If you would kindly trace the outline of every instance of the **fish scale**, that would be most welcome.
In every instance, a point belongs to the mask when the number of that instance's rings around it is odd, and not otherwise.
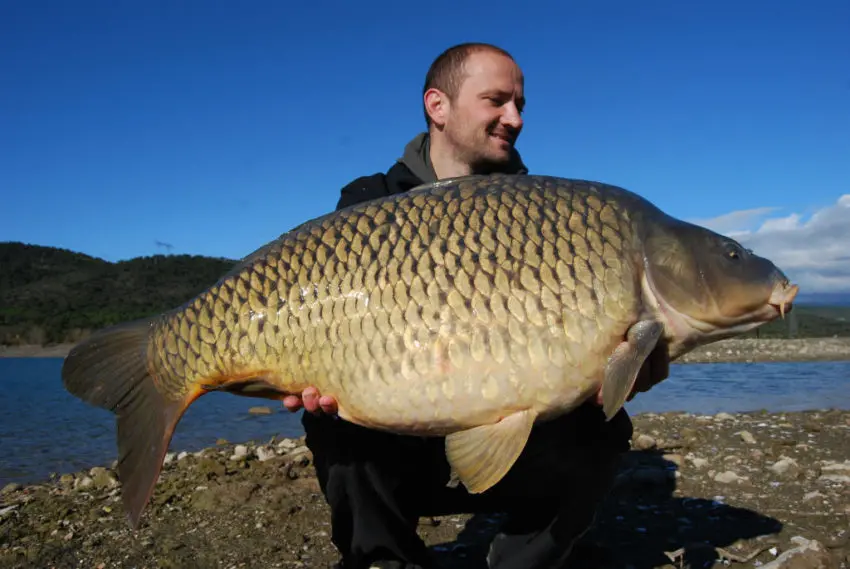
[[[602,314],[621,328],[592,348],[606,350],[634,316],[636,283],[633,272],[606,265],[602,256],[607,245],[610,256],[621,254],[630,219],[613,205],[594,198],[592,186],[501,186],[486,180],[441,186],[426,195],[413,192],[381,207],[370,204],[308,223],[265,248],[189,306],[164,316],[151,338],[157,377],[180,379],[161,382],[166,393],[183,398],[193,385],[256,370],[275,370],[276,376],[293,378],[293,384],[280,387],[292,393],[309,383],[344,400],[344,414],[354,420],[359,416],[374,417],[371,424],[424,430],[435,418],[425,410],[411,417],[409,408],[426,408],[443,389],[425,386],[430,382],[461,381],[491,396],[464,404],[481,407],[475,417],[499,413],[492,402],[522,375],[551,364],[554,370],[540,376],[550,390],[559,388],[552,374],[576,360],[557,347],[565,336],[580,343],[585,336],[581,319],[595,320]],[[509,368],[508,378],[500,382],[475,374],[487,359]],[[363,381],[377,381],[386,397],[374,394]],[[389,401],[404,407],[379,420]],[[404,341],[406,328],[414,332],[415,341]],[[174,344],[178,350],[163,350],[160,346]],[[422,236],[422,223],[427,224],[428,235]]]
[[[180,416],[197,397],[214,390],[279,399],[312,386],[336,399],[341,418],[369,427],[422,436],[445,436],[448,461],[470,492],[483,492],[501,478],[521,451],[533,423],[568,412],[601,390],[608,417],[622,405],[648,355],[664,338],[676,356],[707,334],[688,331],[688,320],[678,312],[695,294],[715,294],[700,281],[707,269],[688,271],[697,254],[708,255],[704,240],[721,248],[738,246],[706,230],[673,219],[633,193],[604,184],[542,176],[468,176],[421,186],[408,192],[356,205],[301,224],[245,258],[217,283],[182,306],[150,319],[101,331],[72,350],[63,367],[63,382],[73,394],[118,413],[119,464],[129,479],[124,496],[133,524],[149,497],[165,451]],[[791,299],[797,291],[768,261],[753,256],[743,281],[752,283],[751,292],[734,293],[759,309],[738,318],[740,328],[775,317],[770,301],[778,290]],[[677,306],[662,304],[664,294],[684,296]],[[711,262],[729,263],[722,250]],[[728,269],[716,271],[731,283]],[[731,313],[740,308],[729,300]]]

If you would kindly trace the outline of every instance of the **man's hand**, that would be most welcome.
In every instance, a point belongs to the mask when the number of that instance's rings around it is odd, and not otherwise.
[[[315,414],[323,413],[334,415],[338,412],[338,408],[336,400],[331,396],[321,396],[318,390],[314,387],[310,386],[303,391],[300,397],[296,395],[292,395],[288,396],[283,399],[283,406],[291,412],[296,412],[302,407],[308,412]]]

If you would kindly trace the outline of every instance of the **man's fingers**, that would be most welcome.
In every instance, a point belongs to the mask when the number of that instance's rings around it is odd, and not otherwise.
[[[300,397],[297,395],[292,395],[286,396],[283,400],[283,406],[291,412],[297,411],[303,407],[305,411],[315,414],[322,412],[329,414],[338,414],[338,406],[336,400],[331,396],[321,396],[318,390],[314,387],[310,386],[303,391]]]
[[[320,409],[319,404],[319,394],[317,389],[313,387],[307,387],[302,393],[302,399],[305,410],[311,413],[314,413]]]
[[[283,400],[283,405],[287,410],[291,412],[295,412],[299,410],[302,406],[302,402],[300,397],[293,395],[288,395]]]
[[[336,400],[330,396],[321,396],[319,399],[319,404],[323,412],[330,414],[338,414],[338,408]]]

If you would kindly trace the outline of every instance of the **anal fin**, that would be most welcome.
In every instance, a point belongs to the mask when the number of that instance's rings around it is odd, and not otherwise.
[[[609,359],[606,368],[602,389],[603,411],[608,421],[621,409],[633,388],[638,375],[645,361],[656,345],[663,331],[663,326],[660,322],[649,320],[638,322],[628,330],[626,340],[618,345]]]
[[[537,414],[530,410],[522,410],[507,416],[496,423],[478,426],[446,436],[446,454],[451,467],[458,478],[471,493],[477,494],[485,491],[500,481],[513,465],[525,447]]]

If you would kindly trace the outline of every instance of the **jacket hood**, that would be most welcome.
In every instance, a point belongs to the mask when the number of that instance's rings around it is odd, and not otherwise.
[[[398,161],[405,165],[410,171],[424,183],[429,183],[438,181],[430,158],[430,136],[426,131],[414,137],[405,147],[403,155]],[[501,173],[512,174],[527,174],[528,170],[517,151],[513,148],[511,160],[507,166]]]

